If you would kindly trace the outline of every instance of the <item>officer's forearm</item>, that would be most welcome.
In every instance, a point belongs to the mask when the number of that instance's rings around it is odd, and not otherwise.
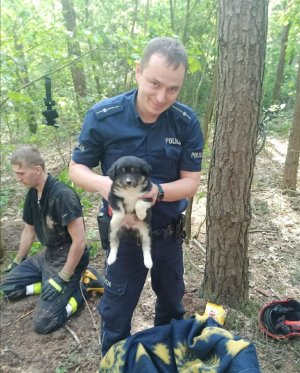
[[[198,190],[200,178],[200,173],[193,173],[193,175],[186,177],[183,176],[182,178],[176,181],[164,184],[163,182],[161,185],[164,191],[164,195],[163,202],[171,202],[186,198],[190,198],[194,196]]]
[[[85,244],[84,242],[80,243],[76,242],[77,243],[72,243],[66,262],[62,269],[64,272],[69,274],[70,276],[74,273],[77,266],[83,254],[85,248]]]
[[[67,228],[70,235],[72,239],[72,242],[66,262],[62,269],[65,275],[70,277],[74,272],[83,254],[86,244],[84,225],[83,219],[84,218],[80,217],[68,223]]]
[[[106,200],[108,197],[108,193],[109,193],[112,182],[107,176],[98,175],[85,165],[75,163],[74,161],[71,161],[69,167],[69,174],[72,181],[77,185],[89,192],[99,192]]]
[[[35,239],[35,231],[34,227],[26,224],[24,229],[22,232],[20,240],[19,250],[16,256],[17,261],[22,259],[27,256],[28,253]]]

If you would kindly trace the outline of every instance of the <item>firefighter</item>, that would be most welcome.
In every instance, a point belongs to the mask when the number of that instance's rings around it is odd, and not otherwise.
[[[89,263],[89,256],[85,240],[85,233],[82,209],[79,198],[75,191],[46,172],[44,161],[38,149],[30,146],[23,146],[13,153],[11,159],[12,168],[17,180],[28,188],[23,211],[24,229],[21,235],[19,250],[14,260],[7,269],[8,273],[1,285],[1,289],[8,299],[17,299],[33,294],[41,294],[34,313],[33,320],[34,329],[37,333],[44,334],[52,332],[60,327],[75,313],[82,307],[84,301],[80,287],[80,280]],[[29,250],[37,237],[44,247],[40,253],[32,256],[28,256]]]

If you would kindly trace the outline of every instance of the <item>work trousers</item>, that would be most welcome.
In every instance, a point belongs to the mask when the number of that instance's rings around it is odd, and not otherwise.
[[[4,280],[1,285],[1,289],[8,299],[17,299],[22,298],[29,294],[40,293],[43,285],[46,281],[61,270],[66,261],[66,257],[65,248],[58,248],[56,249],[47,249],[39,254],[29,257],[13,269]],[[64,324],[71,313],[75,313],[82,306],[84,301],[80,289],[80,282],[81,276],[88,264],[89,256],[88,252],[86,251],[76,269],[63,293],[59,293],[54,300],[44,300],[40,297],[33,314],[33,327],[36,332],[42,334],[47,334],[59,328]],[[34,289],[35,287],[39,291],[32,291],[28,292],[28,289]],[[72,312],[68,312],[68,307],[73,308]],[[35,286],[40,282],[41,286]]]
[[[106,265],[105,288],[104,294],[98,305],[98,310],[101,316],[101,344],[103,357],[114,343],[129,336],[131,329],[131,322],[133,314],[138,302],[147,276],[148,270],[144,265],[142,247],[131,242],[125,242],[121,241],[116,262],[109,266]],[[153,242],[151,252],[153,263],[151,270],[151,284],[156,296],[154,325],[156,326],[170,323],[172,319],[182,319],[185,312],[182,302],[184,292],[182,238],[176,239],[173,237],[169,237],[161,241]]]

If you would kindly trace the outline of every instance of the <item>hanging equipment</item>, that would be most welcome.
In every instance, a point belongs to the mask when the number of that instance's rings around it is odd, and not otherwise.
[[[44,97],[44,102],[48,110],[42,111],[42,113],[45,118],[44,124],[51,126],[58,127],[58,125],[56,122],[56,118],[58,118],[58,113],[55,108],[54,109],[55,105],[56,104],[54,100],[52,100],[51,91],[51,81],[50,77],[45,77],[45,83],[46,97]]]

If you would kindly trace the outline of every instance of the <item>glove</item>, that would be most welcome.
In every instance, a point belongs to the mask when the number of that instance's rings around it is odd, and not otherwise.
[[[22,260],[16,259],[11,263],[8,266],[3,272],[5,273],[9,273],[10,272],[22,262],[27,258],[25,256],[24,258],[20,259]]]
[[[68,285],[69,281],[67,281],[61,278],[59,274],[55,275],[51,278],[47,280],[46,284],[43,286],[41,295],[41,299],[51,301],[55,299],[60,293],[64,293],[64,292]]]

